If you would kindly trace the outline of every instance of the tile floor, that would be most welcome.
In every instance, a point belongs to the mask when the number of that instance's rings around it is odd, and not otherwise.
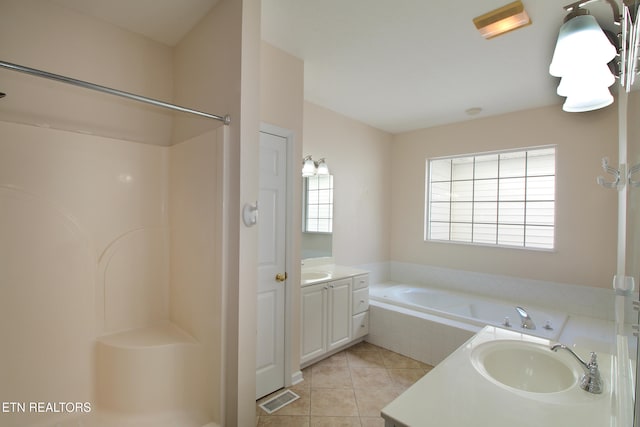
[[[384,426],[384,422],[380,415],[380,410],[394,399],[411,385],[431,370],[431,366],[365,342],[361,343],[317,363],[303,370],[304,381],[289,388],[301,397],[270,416],[257,405],[283,390],[259,400],[256,406],[257,414],[257,426],[317,427],[363,427]]]

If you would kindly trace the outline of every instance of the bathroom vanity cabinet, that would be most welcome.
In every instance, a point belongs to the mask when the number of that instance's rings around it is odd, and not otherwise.
[[[362,337],[368,333],[368,274],[310,284],[302,287],[302,299],[301,310],[302,314],[301,343],[301,366],[307,365],[329,355]]]

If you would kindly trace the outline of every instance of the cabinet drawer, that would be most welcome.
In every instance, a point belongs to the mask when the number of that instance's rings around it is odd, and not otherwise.
[[[369,312],[368,311],[352,316],[352,338],[355,339],[363,336],[368,334],[369,328],[368,318]]]
[[[355,290],[365,288],[369,286],[369,277],[366,273],[365,275],[355,276],[353,279],[353,289]]]
[[[369,288],[364,288],[362,289],[354,290],[352,300],[352,313],[355,315],[363,312],[367,310],[369,306]]]

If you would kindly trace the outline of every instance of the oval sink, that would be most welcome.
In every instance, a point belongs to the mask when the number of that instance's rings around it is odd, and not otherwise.
[[[561,356],[551,351],[547,346],[533,343],[508,341],[483,343],[473,350],[471,356],[474,367],[484,376],[492,381],[505,386],[528,392],[539,393],[551,393],[563,391],[577,383],[578,375],[569,361],[565,361]]]
[[[303,281],[310,281],[328,279],[332,276],[330,274],[326,272],[310,271],[308,272],[302,272],[302,273],[301,277]]]

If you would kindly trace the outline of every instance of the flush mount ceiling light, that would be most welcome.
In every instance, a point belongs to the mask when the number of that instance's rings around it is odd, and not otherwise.
[[[516,1],[477,17],[473,19],[474,24],[484,38],[489,39],[531,24],[531,21],[521,1]]]

